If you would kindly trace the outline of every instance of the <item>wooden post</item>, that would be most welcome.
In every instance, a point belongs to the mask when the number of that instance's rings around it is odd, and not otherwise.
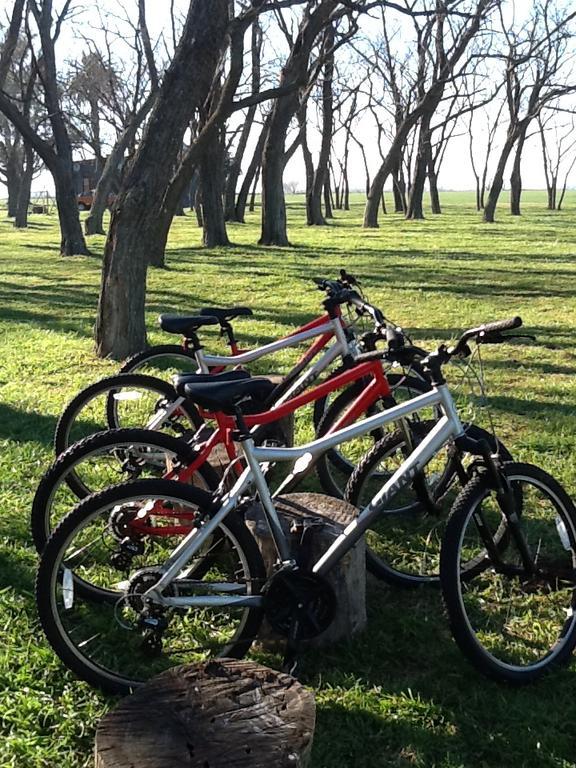
[[[173,668],[157,676],[121,702],[117,708],[104,717],[97,728],[95,748],[95,768],[222,768],[298,768],[308,766],[315,724],[315,696],[291,676],[248,661],[222,659]]]
[[[294,555],[296,555],[302,532],[302,526],[297,526],[297,532],[290,532],[296,521],[305,524],[307,518],[320,523],[312,532],[309,553],[312,565],[318,559],[357,515],[356,508],[344,501],[320,494],[310,493],[294,493],[278,497],[274,500],[284,531],[288,537]],[[337,600],[337,612],[333,622],[322,634],[310,641],[310,645],[321,647],[350,637],[364,628],[366,624],[366,598],[365,542],[362,538],[329,573],[327,577],[335,592]],[[260,504],[253,504],[246,512],[246,523],[257,540],[268,574],[272,573],[277,560],[277,552]],[[260,639],[265,646],[277,646],[278,638],[265,622]]]

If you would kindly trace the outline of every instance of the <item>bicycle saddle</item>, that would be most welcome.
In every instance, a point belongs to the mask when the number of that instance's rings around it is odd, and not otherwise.
[[[263,377],[246,378],[242,380],[217,382],[215,377],[210,377],[210,382],[194,383],[188,383],[184,385],[185,396],[195,403],[210,411],[221,411],[230,415],[234,414],[236,407],[241,406],[242,413],[257,413],[264,407],[264,402],[276,386],[272,381]]]
[[[181,315],[165,314],[161,314],[158,319],[159,324],[161,329],[169,333],[180,334],[186,336],[194,334],[201,326],[214,325],[220,324],[218,318],[214,316],[202,315],[185,316]]]
[[[249,372],[245,370],[233,370],[215,374],[187,373],[176,374],[172,378],[173,385],[178,395],[182,397],[188,397],[185,388],[188,384],[237,381],[250,378]]]

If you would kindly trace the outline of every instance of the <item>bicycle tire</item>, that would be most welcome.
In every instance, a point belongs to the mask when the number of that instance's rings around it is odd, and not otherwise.
[[[164,344],[162,345],[155,345],[147,349],[134,354],[126,359],[119,370],[119,373],[135,373],[147,363],[156,359],[164,357],[171,358],[180,358],[194,364],[198,368],[195,353],[191,350],[185,349],[182,345],[172,344]]]
[[[139,387],[143,390],[158,394],[161,398],[173,401],[178,397],[173,387],[161,379],[140,374],[118,374],[101,379],[80,391],[68,404],[60,416],[55,430],[54,443],[55,454],[58,456],[77,440],[71,439],[71,431],[78,416],[87,405],[101,395],[128,387]],[[197,429],[203,422],[196,408],[190,402],[185,402],[180,407],[180,412],[184,415],[191,429]],[[110,428],[121,428],[119,424],[110,424],[108,419],[107,406],[109,397],[103,409],[103,413]],[[102,431],[102,423],[99,428],[91,429],[91,433]],[[143,423],[131,426],[144,427]]]
[[[184,662],[183,656],[194,658],[193,649],[187,645],[193,637],[202,643],[202,631],[219,639],[217,621],[227,621],[223,607],[217,608],[207,621],[204,615],[211,610],[207,606],[197,610],[196,624],[183,622],[179,632],[169,634],[176,648],[168,657],[164,651],[155,658],[150,657],[141,636],[141,627],[131,628],[121,624],[119,611],[129,609],[128,599],[138,601],[138,592],[131,593],[130,598],[114,589],[109,591],[109,599],[95,602],[81,588],[87,567],[78,562],[73,573],[70,560],[65,559],[71,542],[82,541],[82,534],[91,523],[97,527],[110,509],[134,500],[162,499],[204,510],[211,504],[211,495],[192,487],[166,480],[144,480],[120,485],[86,498],[59,524],[47,544],[41,558],[36,580],[36,597],[40,622],[50,644],[63,663],[80,678],[108,693],[125,694],[137,687],[159,671]],[[264,565],[257,545],[240,515],[231,515],[216,529],[229,542],[231,549],[219,547],[219,556],[237,552],[244,576],[242,581],[240,572],[230,574],[242,587],[247,595],[258,594],[265,577]],[[216,654],[209,649],[208,655],[243,657],[255,638],[262,619],[260,606],[240,607],[239,623],[232,637],[223,639],[224,647]],[[170,621],[187,621],[192,612],[179,607],[170,614]],[[87,561],[88,553],[85,547],[74,547],[68,558],[79,557]],[[228,575],[218,564],[218,579],[227,579]],[[108,562],[104,562],[105,573],[114,567]],[[211,558],[210,551],[201,555],[205,561]],[[141,613],[140,607],[129,607],[135,613]],[[98,560],[94,555],[94,574]]]
[[[373,527],[367,533],[367,545],[366,559],[367,569],[376,577],[394,586],[405,588],[415,588],[423,584],[439,584],[439,557],[442,535],[452,504],[447,496],[459,482],[456,469],[455,459],[439,454],[440,462],[436,467],[427,467],[428,476],[437,469],[429,488],[431,500],[438,508],[437,514],[427,508],[418,495],[418,491],[410,485],[402,489],[394,498],[384,514],[376,520]],[[406,456],[405,437],[399,430],[387,435],[369,451],[355,469],[346,488],[345,499],[360,509],[365,506],[377,490],[391,475],[397,467],[391,468],[387,474],[381,472],[372,486],[372,471],[398,454],[398,461],[402,462]],[[502,462],[512,461],[512,456],[505,446],[491,434],[476,425],[465,425],[467,436],[475,440],[486,440],[493,451],[497,451]],[[417,426],[422,436],[432,428],[435,422],[422,422]],[[403,506],[393,506],[403,501]]]
[[[340,452],[345,449],[340,447],[328,450],[318,458],[315,467],[320,484],[324,492],[336,498],[344,498],[345,488],[360,458],[372,446],[362,443],[363,447],[357,451],[358,455],[358,461],[353,462],[348,459]],[[338,421],[367,386],[368,380],[363,379],[354,383],[337,396],[324,415],[317,429],[316,438],[322,437],[329,432],[333,424]],[[400,388],[420,394],[430,390],[430,384],[424,380],[413,377],[390,373],[387,377],[393,392]],[[376,442],[385,436],[385,427],[371,431],[366,437]],[[365,418],[378,412],[376,402],[368,408],[361,418]],[[384,399],[384,405],[386,409],[396,404],[395,397],[391,396]]]
[[[183,465],[191,464],[198,455],[192,446],[184,440],[156,431],[136,429],[110,430],[92,435],[72,445],[56,459],[40,480],[33,501],[30,520],[33,540],[38,552],[42,552],[51,532],[55,527],[53,519],[55,499],[64,482],[77,499],[82,499],[94,492],[105,488],[89,488],[86,483],[77,473],[77,466],[101,451],[106,450],[111,454],[121,446],[149,446],[171,454]],[[218,474],[209,463],[205,462],[196,471],[207,490],[215,490],[220,482]],[[133,471],[138,472],[138,465],[134,464]],[[133,481],[135,477],[123,479]],[[126,457],[121,457],[124,462]]]
[[[530,683],[548,671],[569,662],[576,643],[575,583],[576,549],[576,510],[562,486],[546,472],[530,464],[510,463],[501,468],[512,487],[522,484],[522,508],[517,510],[518,524],[537,565],[537,572],[529,574],[524,565],[514,565],[519,551],[511,528],[507,548],[493,557],[473,518],[480,515],[489,532],[501,519],[509,526],[511,521],[491,499],[495,492],[484,474],[478,474],[466,485],[457,498],[447,527],[441,554],[441,580],[443,599],[453,637],[463,654],[480,672],[493,679],[515,685]],[[461,573],[462,552],[468,558],[476,549],[484,564],[472,578]],[[521,601],[528,615],[520,620],[512,615],[515,603]],[[547,512],[551,518],[545,532],[543,520]],[[544,608],[543,618],[536,618],[536,610]]]

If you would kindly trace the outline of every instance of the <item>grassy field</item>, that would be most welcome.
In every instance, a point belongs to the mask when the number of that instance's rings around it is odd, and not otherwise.
[[[517,458],[538,463],[560,478],[576,497],[576,441],[574,328],[576,324],[576,194],[568,195],[565,212],[546,212],[543,193],[526,193],[523,217],[512,219],[503,209],[495,226],[482,225],[469,194],[444,193],[445,214],[422,222],[406,222],[394,214],[382,218],[380,230],[363,231],[361,199],[326,228],[306,228],[299,199],[289,201],[291,249],[258,248],[258,217],[229,229],[234,248],[206,251],[199,247],[200,235],[191,216],[176,220],[169,243],[166,270],[150,270],[147,312],[150,342],[165,340],[154,325],[160,311],[184,311],[215,302],[245,304],[254,308],[255,318],[237,323],[238,336],[248,345],[267,342],[317,312],[320,296],[307,278],[334,275],[341,266],[359,276],[369,297],[424,345],[456,336],[459,328],[520,313],[537,342],[488,348],[484,353],[493,414],[501,437]],[[98,718],[114,704],[68,674],[45,643],[35,617],[33,583],[36,559],[28,530],[29,507],[38,479],[51,460],[51,441],[57,417],[66,403],[82,386],[117,369],[114,363],[94,359],[91,337],[97,299],[103,237],[90,240],[94,256],[62,259],[57,254],[58,232],[55,218],[34,216],[28,230],[17,232],[6,218],[0,218],[0,498],[2,513],[0,554],[0,766],[18,768],[91,766],[93,733]],[[303,680],[317,691],[318,711],[313,768],[403,766],[450,768],[499,768],[505,765],[563,768],[576,765],[575,665],[523,690],[508,689],[481,678],[461,657],[448,634],[437,591],[401,592],[370,584],[368,629],[355,642],[306,658]],[[287,352],[273,361],[275,370],[286,368],[292,358]],[[220,341],[212,333],[208,347],[218,348]]]

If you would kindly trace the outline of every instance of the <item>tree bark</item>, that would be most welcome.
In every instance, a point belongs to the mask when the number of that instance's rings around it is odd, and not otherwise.
[[[503,185],[504,174],[507,162],[517,138],[517,131],[511,130],[508,135],[500,155],[492,183],[488,194],[488,198],[484,207],[483,220],[488,223],[493,223],[495,220],[495,212],[497,204]]]
[[[327,52],[323,71],[322,94],[322,134],[321,145],[317,167],[314,172],[309,207],[309,225],[325,225],[326,221],[322,211],[322,193],[327,175],[332,141],[333,125],[333,94],[332,85],[334,69],[334,56],[333,52],[334,40],[334,27],[328,26],[324,33],[323,50]]]
[[[386,180],[400,161],[403,148],[409,133],[418,118],[420,113],[415,111],[407,116],[395,136],[387,156],[381,165],[372,182],[368,193],[364,216],[364,222],[363,226],[366,228],[378,228],[378,215],[380,202]]]
[[[307,768],[310,764],[316,712],[313,693],[291,676],[246,660],[214,659],[207,662],[185,665],[164,671],[124,699],[102,719],[97,728],[94,752],[96,768],[237,768]]]
[[[211,143],[204,152],[200,164],[200,174],[202,190],[203,228],[203,243],[206,247],[229,246],[230,242],[227,235],[223,203],[224,159],[224,149],[223,138],[220,133]]]
[[[401,160],[392,171],[393,186],[394,208],[395,213],[406,213],[407,208],[406,193],[406,186],[403,174]]]
[[[264,146],[269,125],[269,118],[267,118],[262,128],[250,163],[243,180],[236,204],[235,211],[235,221],[241,223],[245,223],[245,211],[253,180],[260,165]]]
[[[256,113],[257,104],[248,108],[233,161],[230,168],[226,185],[225,200],[225,221],[237,221],[236,189],[241,170],[242,162]],[[261,28],[257,20],[252,24],[251,45],[252,71],[252,94],[259,93],[261,80],[260,71],[260,61],[263,37]]]
[[[34,170],[34,152],[32,148],[27,146],[25,150],[25,162],[20,186],[14,225],[17,228],[26,228],[28,225],[28,211],[31,194],[31,187]]]
[[[303,103],[298,113],[298,118],[300,125],[300,140],[305,170],[305,190],[306,210],[307,224],[312,226],[313,222],[312,203],[314,176],[314,166],[311,152],[308,145],[307,136],[307,108],[306,103]]]
[[[7,206],[7,214],[10,219],[16,216],[20,191],[22,175],[21,153],[19,150],[20,148],[13,147],[8,158],[5,171],[6,177],[6,183],[8,195]]]
[[[422,117],[419,134],[418,145],[414,174],[411,189],[410,197],[406,214],[406,219],[424,219],[423,200],[425,185],[431,152],[430,142],[431,142],[430,124],[433,112],[426,112]]]
[[[103,215],[109,203],[110,196],[115,185],[120,179],[120,168],[127,150],[133,142],[137,131],[154,103],[155,94],[151,94],[132,118],[114,145],[106,161],[96,186],[93,202],[89,214],[85,220],[85,235],[104,234],[103,223]]]
[[[249,212],[252,213],[255,211],[255,205],[257,186],[261,171],[261,166],[259,165],[256,170],[254,177],[252,188],[249,205]]]
[[[325,218],[330,219],[334,218],[333,213],[333,206],[332,193],[330,181],[330,177],[327,173],[324,183],[324,202]]]
[[[510,181],[511,186],[510,193],[510,207],[511,215],[517,216],[521,215],[521,210],[520,205],[522,188],[521,171],[521,160],[523,148],[525,143],[528,124],[521,130],[516,143],[516,148],[513,166]]]
[[[49,166],[54,178],[61,235],[61,255],[89,254],[82,231],[76,197],[74,193],[72,147],[61,105],[55,55],[55,36],[52,31],[52,2],[45,2],[39,12],[35,5],[30,5],[38,27],[42,50],[41,68],[42,72],[41,77],[44,90],[44,98],[50,121],[57,155],[52,167]]]
[[[126,173],[113,212],[105,248],[101,288],[96,325],[96,349],[100,356],[121,359],[145,346],[146,336],[144,312],[148,255],[148,244],[157,238],[159,212],[166,209],[163,203],[191,116],[206,101],[225,45],[228,22],[228,0],[192,0],[177,51],[166,73],[142,141]]]
[[[283,175],[285,163],[285,146],[286,134],[291,121],[298,109],[300,103],[298,90],[307,84],[310,53],[318,35],[327,22],[334,8],[334,3],[322,3],[313,11],[304,17],[294,44],[280,77],[280,86],[292,85],[292,89],[285,95],[276,100],[270,114],[270,127],[266,138],[262,160],[262,223],[260,245],[289,246],[286,219],[286,210],[283,186]]]

